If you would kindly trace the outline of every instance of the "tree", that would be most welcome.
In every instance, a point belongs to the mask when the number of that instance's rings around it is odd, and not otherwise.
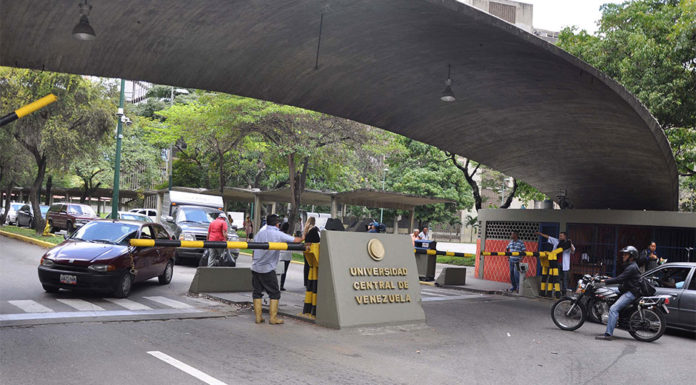
[[[47,167],[54,166],[67,169],[71,160],[103,140],[108,129],[113,123],[112,112],[115,110],[105,87],[79,76],[21,69],[0,68],[0,81],[3,85],[1,96],[19,107],[53,92],[58,98],[58,102],[42,110],[16,121],[9,126],[10,133],[29,153],[37,166],[31,187],[30,199],[34,213],[40,213],[39,197]],[[42,232],[44,225],[43,220],[37,215],[34,225],[37,232]]]
[[[637,0],[618,4],[606,4],[601,7],[602,14],[596,36],[573,28],[567,28],[560,32],[558,46],[586,61],[621,83],[647,107],[663,128],[672,148],[680,176],[696,180],[696,0]]]

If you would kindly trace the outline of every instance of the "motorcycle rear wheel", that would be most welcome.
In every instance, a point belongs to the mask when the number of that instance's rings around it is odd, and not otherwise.
[[[634,339],[644,342],[652,342],[660,338],[664,334],[667,325],[665,316],[659,310],[649,309],[643,309],[644,320],[641,322],[640,313],[637,309],[631,313],[628,320],[629,332]]]
[[[571,331],[575,330],[581,327],[587,318],[587,312],[583,305],[571,298],[562,298],[555,302],[551,309],[551,316],[555,325],[562,330]]]

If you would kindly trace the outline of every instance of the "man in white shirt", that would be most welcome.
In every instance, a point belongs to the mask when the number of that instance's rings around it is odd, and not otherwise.
[[[430,233],[428,227],[424,227],[422,231],[418,236],[419,239],[422,240],[431,240],[432,238]]]
[[[571,241],[567,239],[567,232],[560,232],[558,239],[542,233],[538,232],[536,234],[547,239],[552,246],[552,249],[563,248],[562,259],[562,292],[564,296],[568,288],[568,274],[569,276],[571,254],[575,252],[575,248]]]
[[[280,292],[277,277],[275,272],[280,256],[280,250],[254,250],[251,269],[252,273],[253,298],[254,310],[256,318],[256,323],[263,323],[262,312],[262,304],[263,290],[268,293],[270,300],[269,308],[270,324],[281,324],[285,321],[277,318],[278,307],[280,296]],[[279,216],[272,214],[267,217],[266,226],[259,231],[254,238],[254,242],[302,242],[303,238],[297,237],[293,237],[280,231],[282,221]]]

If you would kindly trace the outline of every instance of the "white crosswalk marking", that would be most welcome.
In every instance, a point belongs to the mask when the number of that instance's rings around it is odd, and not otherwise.
[[[11,300],[7,302],[14,306],[15,306],[28,313],[48,313],[55,311],[32,300]]]
[[[150,297],[142,297],[148,300],[156,302],[164,305],[167,306],[178,309],[186,309],[191,308],[194,306],[188,304],[170,299],[165,297],[159,296],[154,296]]]
[[[60,302],[77,310],[82,311],[103,311],[106,310],[97,305],[95,305],[87,301],[79,299],[56,299]]]
[[[447,294],[437,293],[439,292],[434,292],[430,291],[422,290],[422,294],[429,296],[436,296],[438,297],[447,296]]]
[[[129,310],[151,310],[152,308],[146,305],[127,299],[106,298],[104,299],[108,301]]]

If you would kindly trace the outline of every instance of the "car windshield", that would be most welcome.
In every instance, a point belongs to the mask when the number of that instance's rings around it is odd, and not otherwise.
[[[120,215],[120,219],[147,222],[152,222],[152,220],[148,217],[147,216],[128,212],[130,213],[121,213]]]
[[[71,205],[68,212],[83,216],[93,217],[97,217],[93,209],[89,206],[75,205]]]
[[[135,224],[121,223],[117,222],[108,222],[92,222],[85,225],[76,231],[72,238],[80,240],[96,242],[104,242],[127,245],[129,240],[135,237],[139,228],[139,226]]]
[[[214,220],[219,215],[220,211],[212,208],[194,207],[183,207],[179,209],[177,216],[177,222],[195,222],[199,223],[208,224]]]
[[[49,209],[50,207],[51,206],[46,206],[42,205],[41,207],[40,205],[40,209],[41,213],[45,215]]]
[[[11,204],[11,209],[15,211],[19,210],[23,205],[24,204],[18,203],[15,203]]]

